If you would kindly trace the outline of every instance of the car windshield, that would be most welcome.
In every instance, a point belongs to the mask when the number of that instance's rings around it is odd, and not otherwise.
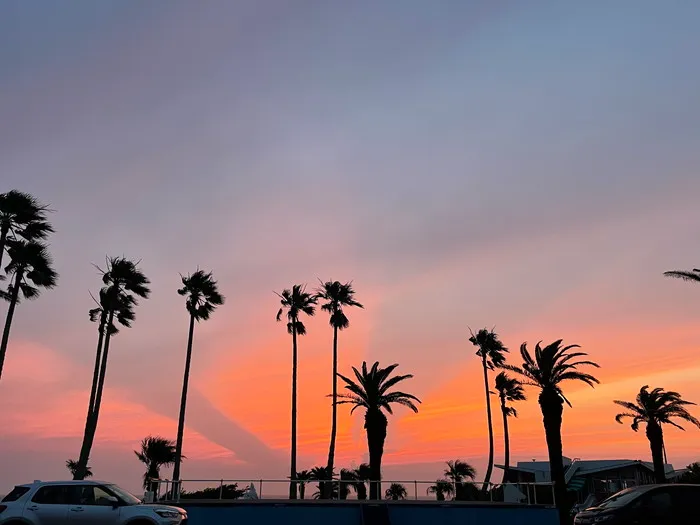
[[[602,509],[616,508],[624,506],[635,499],[640,496],[640,491],[629,488],[621,491],[608,498],[596,506]]]
[[[117,496],[121,500],[128,505],[137,505],[143,503],[140,499],[116,485],[107,485],[107,488]]]

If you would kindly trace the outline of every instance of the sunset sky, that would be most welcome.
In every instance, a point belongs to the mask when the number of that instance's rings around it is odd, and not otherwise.
[[[291,340],[275,318],[279,302],[273,291],[322,279],[352,280],[365,309],[348,311],[352,326],[340,338],[340,371],[366,360],[400,364],[399,372],[416,374],[404,387],[422,399],[419,415],[399,408],[389,422],[384,479],[436,479],[445,460],[459,458],[472,462],[483,476],[487,451],[483,383],[468,328],[496,327],[516,363],[519,344],[558,339],[579,344],[601,365],[598,389],[571,383],[564,418],[564,452],[568,457],[650,459],[647,438],[615,423],[613,399],[632,399],[642,385],[661,386],[700,403],[700,286],[662,277],[662,271],[700,266],[700,118],[700,2],[643,0],[564,2],[560,0],[206,0],[74,0],[70,2],[7,0],[0,2],[0,192],[15,188],[33,193],[53,208],[51,250],[61,279],[58,288],[18,307],[0,387],[0,494],[17,482],[68,477],[64,461],[78,455],[88,400],[97,332],[86,316],[100,283],[94,266],[113,254],[138,259],[152,282],[152,298],[138,306],[136,323],[113,339],[103,408],[91,463],[96,476],[138,491],[144,469],[132,452],[147,433],[175,438],[188,322],[183,300],[176,294],[180,273],[212,269],[228,302],[197,329],[185,440],[183,478],[281,478],[288,475]],[[307,322],[309,334],[300,341],[299,468],[324,463],[330,429],[331,333],[325,314]],[[533,390],[510,427],[514,461],[547,457],[540,413]],[[340,407],[337,466],[351,466],[367,460],[362,416]],[[666,430],[669,461],[678,467],[700,459],[700,430]],[[502,427],[496,415],[497,463],[502,460]]]

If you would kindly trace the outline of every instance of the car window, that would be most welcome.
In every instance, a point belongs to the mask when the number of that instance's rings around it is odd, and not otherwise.
[[[659,490],[651,493],[643,499],[641,507],[646,514],[656,516],[665,516],[669,515],[673,507],[671,493],[667,490]]]
[[[40,488],[33,497],[31,501],[38,504],[59,505],[74,504],[72,500],[70,491],[71,487],[64,485],[48,485]]]
[[[105,506],[109,506],[113,504],[108,498],[113,498],[114,496],[101,487],[94,485],[78,485],[75,486],[77,501],[78,499],[78,505],[84,505],[88,506],[92,505]]]
[[[680,511],[680,515],[697,515],[700,511],[700,485],[696,487],[674,487],[673,497],[674,497],[676,508]]]
[[[1,500],[4,502],[12,502],[16,501],[29,491],[29,487],[17,486]]]

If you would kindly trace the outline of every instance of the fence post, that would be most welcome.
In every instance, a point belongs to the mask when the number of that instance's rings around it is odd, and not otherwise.
[[[537,487],[537,483],[534,483],[533,486],[533,492],[534,504],[537,505],[537,490],[536,492]]]
[[[556,507],[556,492],[554,489],[554,485],[552,482],[551,486],[552,492],[553,503]]]
[[[530,492],[530,485],[531,484],[527,483],[525,485],[527,496],[527,503],[528,507],[531,503]]]
[[[415,500],[418,500],[418,485],[417,480],[414,480],[414,484]]]
[[[222,500],[223,498],[223,487],[224,481],[222,478],[220,484],[219,496],[219,500]]]
[[[261,478],[259,481],[259,488],[260,486],[259,494],[258,498],[262,499],[262,495],[263,481]]]
[[[490,483],[489,482],[490,489],[489,487],[490,501],[493,502],[493,496],[494,484]]]

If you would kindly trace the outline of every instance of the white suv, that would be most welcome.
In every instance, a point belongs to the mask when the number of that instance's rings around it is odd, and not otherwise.
[[[154,504],[144,504],[133,495],[113,484],[96,481],[67,481],[45,482],[37,482],[17,486],[0,501],[0,525],[187,525],[187,511],[177,507]]]

